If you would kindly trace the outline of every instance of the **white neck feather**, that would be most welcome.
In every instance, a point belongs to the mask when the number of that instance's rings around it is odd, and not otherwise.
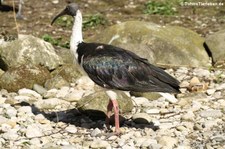
[[[74,22],[72,30],[72,33],[70,41],[70,49],[73,54],[77,60],[78,55],[77,57],[77,52],[78,44],[82,42],[83,41],[82,32],[82,15],[80,11],[78,9],[75,17],[74,15]]]

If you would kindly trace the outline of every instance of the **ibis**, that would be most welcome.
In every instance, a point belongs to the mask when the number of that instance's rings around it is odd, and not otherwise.
[[[179,81],[174,78],[167,73],[162,69],[155,66],[149,63],[147,59],[142,58],[132,52],[119,47],[107,44],[99,43],[87,43],[83,41],[82,30],[82,14],[77,3],[69,3],[64,10],[54,17],[51,23],[52,25],[60,16],[67,15],[72,16],[74,20],[70,42],[70,50],[73,55],[78,63],[83,69],[90,78],[92,80],[98,85],[105,89],[107,94],[109,98],[109,102],[107,107],[106,120],[106,125],[109,129],[109,119],[113,108],[114,111],[115,127],[115,131],[118,135],[120,133],[119,114],[119,106],[117,100],[117,91],[151,92],[178,93],[180,93],[179,88]]]

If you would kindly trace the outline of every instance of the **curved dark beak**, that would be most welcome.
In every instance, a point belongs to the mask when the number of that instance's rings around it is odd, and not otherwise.
[[[66,9],[63,10],[63,11],[58,14],[58,15],[54,17],[51,23],[52,26],[54,22],[60,17],[67,14],[66,11]]]

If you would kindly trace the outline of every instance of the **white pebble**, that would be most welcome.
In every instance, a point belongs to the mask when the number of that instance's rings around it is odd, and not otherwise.
[[[32,124],[28,126],[26,132],[26,137],[31,138],[37,137],[41,137],[43,134],[42,130],[35,124]]]
[[[206,90],[206,93],[209,95],[211,95],[215,93],[216,91],[216,89],[210,89]]]
[[[101,130],[97,128],[95,128],[91,133],[92,138],[93,137],[97,137],[96,136],[101,133]]]
[[[205,110],[200,112],[200,116],[205,118],[207,117],[211,117],[215,118],[220,117],[224,114],[219,110],[209,109]]]
[[[64,98],[69,92],[69,87],[63,87],[57,92],[56,97],[59,98]]]
[[[75,90],[67,94],[64,98],[64,100],[71,102],[75,102],[74,101],[76,102],[80,100],[83,96],[85,92],[84,90]]]
[[[166,136],[161,136],[158,141],[159,143],[160,144],[166,148],[164,149],[172,149],[177,145],[178,141],[178,139],[174,137]]]
[[[73,125],[69,125],[69,126],[65,128],[66,131],[70,133],[76,133],[77,132],[77,128]]]
[[[41,99],[43,97],[35,91],[34,91],[30,89],[22,88],[24,89],[20,89],[18,92],[19,95],[25,96],[34,97],[38,99]]]
[[[44,95],[44,98],[51,98],[56,97],[56,95],[58,91],[57,89],[52,89],[48,90]]]
[[[133,102],[134,102],[134,106],[135,105],[141,106],[147,104],[145,103],[149,103],[149,100],[147,98],[143,97],[134,97],[136,98],[132,98]]]
[[[95,149],[102,148],[111,148],[109,143],[107,141],[99,140],[94,140],[91,144],[91,148]]]

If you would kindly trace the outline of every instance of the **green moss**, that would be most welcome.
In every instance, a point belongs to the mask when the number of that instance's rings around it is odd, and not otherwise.
[[[149,2],[145,3],[145,8],[144,13],[147,14],[152,14],[167,15],[174,15],[176,13],[176,9],[171,2],[165,1],[167,2],[153,1],[147,1]]]

